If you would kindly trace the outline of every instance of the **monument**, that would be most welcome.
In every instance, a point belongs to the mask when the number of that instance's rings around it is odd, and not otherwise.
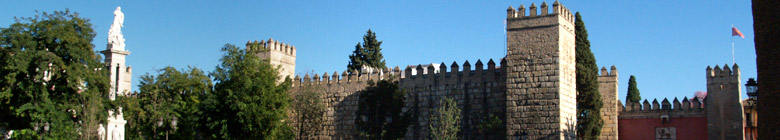
[[[105,62],[110,72],[111,86],[109,97],[111,100],[115,100],[117,96],[125,96],[131,91],[131,79],[132,75],[130,66],[126,66],[125,61],[126,56],[130,54],[125,48],[125,40],[120,29],[123,27],[124,15],[121,10],[121,7],[117,7],[114,13],[115,17],[108,33],[107,46],[106,50],[100,52],[105,55]],[[125,131],[124,127],[127,122],[123,117],[121,107],[120,107],[118,111],[112,110],[108,110],[109,117],[105,130],[98,130],[106,132],[101,135],[101,139],[110,140],[124,140]]]

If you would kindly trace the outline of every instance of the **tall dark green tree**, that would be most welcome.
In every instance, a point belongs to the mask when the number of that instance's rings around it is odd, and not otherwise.
[[[404,95],[405,91],[401,89],[397,80],[389,79],[385,79],[377,82],[370,82],[368,87],[358,93],[359,97],[358,108],[355,120],[358,132],[362,139],[381,140],[391,140],[400,139],[405,136],[406,129],[411,123],[413,115],[408,112],[403,112],[402,108],[404,107],[405,99]]]
[[[128,139],[165,139],[169,134],[172,139],[195,139],[200,135],[198,127],[201,127],[200,117],[203,116],[198,106],[203,98],[211,92],[212,84],[210,78],[202,71],[191,66],[188,70],[180,71],[170,66],[159,70],[157,75],[146,74],[141,76],[139,87],[140,93],[134,96],[120,97],[123,103],[122,106],[125,111],[125,117],[129,122],[127,128],[134,131],[126,131]],[[178,123],[175,126],[171,123],[175,117]]]
[[[369,29],[363,37],[363,44],[358,43],[355,47],[355,49],[349,57],[350,61],[347,67],[350,72],[354,70],[360,70],[364,66],[381,69],[387,68],[386,67],[385,61],[381,52],[381,47],[382,41],[376,40],[376,34]]]
[[[105,123],[107,118],[107,110],[115,107],[108,97],[110,85],[107,71],[100,55],[94,51],[93,39],[96,35],[88,19],[80,17],[76,14],[67,10],[50,13],[44,12],[33,17],[25,18],[19,18],[7,28],[0,28],[0,121],[0,127],[9,130],[15,130],[26,136],[19,136],[30,138],[39,137],[45,139],[98,139],[97,131],[99,124]]]
[[[637,86],[636,79],[634,75],[631,75],[629,81],[627,94],[626,98],[626,102],[639,102],[641,99],[640,93],[638,88]]]
[[[291,81],[289,78],[285,78],[284,82],[277,83],[277,79],[281,78],[278,73],[278,69],[274,66],[256,56],[252,50],[248,52],[231,44],[227,44],[221,49],[225,53],[220,60],[221,62],[210,75],[214,78],[215,82],[214,90],[213,94],[209,94],[207,98],[203,103],[204,121],[207,128],[207,136],[216,139],[263,139],[267,140],[282,139],[294,139],[294,134],[292,128],[284,122],[287,116],[290,99],[287,92],[290,87]]]
[[[577,124],[576,128],[577,132],[577,138],[586,140],[597,139],[600,134],[603,123],[600,114],[600,110],[603,105],[600,94],[598,90],[598,69],[594,55],[590,49],[590,43],[588,39],[588,33],[581,16],[578,11],[576,14],[575,26],[576,44],[576,88],[578,93],[577,96]]]

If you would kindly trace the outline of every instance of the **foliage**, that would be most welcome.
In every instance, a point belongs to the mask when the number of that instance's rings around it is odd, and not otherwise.
[[[597,139],[600,133],[603,123],[600,115],[600,111],[603,104],[598,88],[598,69],[595,58],[590,49],[590,43],[588,39],[588,33],[581,16],[578,11],[575,16],[576,18],[575,24],[576,46],[576,88],[578,93],[577,96],[577,125],[576,127],[578,139]]]
[[[492,113],[490,114],[489,114],[487,118],[481,121],[480,122],[477,127],[478,127],[480,131],[485,137],[484,139],[504,139],[505,132],[504,125],[503,121],[496,115]]]
[[[287,125],[284,121],[287,117],[287,110],[290,100],[286,92],[290,86],[291,80],[287,77],[284,82],[277,84],[277,78],[280,78],[277,68],[266,62],[260,59],[251,51],[248,52],[231,44],[226,44],[221,50],[226,54],[220,59],[221,63],[210,75],[215,79],[214,93],[208,95],[207,99],[203,101],[204,121],[207,128],[206,135],[212,138],[219,139],[264,139],[268,140],[279,139],[294,139],[294,134],[291,127]]]
[[[373,32],[369,29],[363,37],[363,44],[358,43],[355,47],[355,49],[349,57],[350,61],[347,67],[349,72],[357,70],[361,70],[363,66],[380,69],[385,69],[386,67],[385,61],[381,52],[381,47],[382,41],[378,41],[376,38],[375,32]]]
[[[431,139],[440,140],[457,140],[461,125],[461,117],[460,119],[461,111],[457,106],[457,102],[451,98],[447,98],[439,101],[440,107],[435,109],[435,112],[432,112],[432,115],[429,121],[429,127],[431,131]]]
[[[107,118],[107,110],[114,107],[111,101],[107,99],[110,87],[108,75],[108,71],[104,69],[105,65],[101,62],[102,58],[94,50],[93,40],[95,33],[88,19],[79,17],[77,13],[72,13],[68,10],[49,13],[44,12],[33,17],[19,18],[10,27],[0,29],[0,74],[0,117],[0,127],[24,133],[37,131],[43,139],[97,139],[98,125],[105,122]],[[44,132],[40,129],[35,130],[35,126],[42,126],[46,123],[50,124],[50,132]]]
[[[404,98],[405,91],[399,87],[398,81],[391,78],[378,81],[379,82],[369,82],[369,86],[365,89],[359,92],[358,91],[359,97],[358,108],[355,120],[359,135],[365,139],[372,139],[376,140],[381,139],[400,139],[404,137],[407,128],[410,124],[412,118],[410,112],[403,112],[402,108],[404,107],[405,97]]]
[[[634,75],[631,75],[629,80],[628,89],[627,93],[626,102],[639,102],[641,99],[640,93],[638,88],[637,86],[636,79]]]
[[[195,139],[198,135],[198,129],[200,126],[199,118],[202,114],[199,108],[199,104],[203,97],[210,93],[212,85],[210,78],[202,71],[191,66],[189,70],[179,71],[174,68],[169,66],[159,70],[156,76],[148,73],[141,76],[139,87],[140,93],[133,97],[123,97],[121,100],[126,110],[124,115],[128,121],[128,130],[137,130],[125,132],[141,132],[141,135],[131,134],[126,134],[130,138],[161,139],[165,137],[166,132],[175,139]],[[176,118],[176,126],[171,125],[173,118]],[[161,121],[163,126],[158,126]]]
[[[292,106],[293,112],[294,110],[296,116],[293,118],[297,125],[297,135],[299,139],[315,139],[316,133],[323,129],[322,125],[325,121],[324,115],[326,108],[322,99],[323,97],[320,89],[315,85],[310,84],[302,86],[297,92],[293,92],[294,96]]]

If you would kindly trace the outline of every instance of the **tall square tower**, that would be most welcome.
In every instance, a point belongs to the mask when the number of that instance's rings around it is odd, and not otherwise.
[[[557,1],[553,5],[551,14],[546,3],[540,4],[541,13],[537,13],[537,6],[532,3],[527,16],[523,4],[517,9],[510,6],[507,10],[507,54],[506,58],[507,64],[506,131],[507,139],[575,139],[576,113],[575,55],[574,17],[571,12]]]

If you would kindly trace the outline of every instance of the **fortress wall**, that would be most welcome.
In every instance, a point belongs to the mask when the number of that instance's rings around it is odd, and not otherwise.
[[[666,139],[662,136],[668,136],[665,138],[688,139],[708,139],[707,111],[705,110],[705,106],[697,97],[690,100],[686,97],[681,102],[676,98],[670,103],[668,99],[664,99],[660,103],[655,99],[651,103],[647,100],[640,104],[639,102],[629,102],[624,106],[618,101],[620,111],[618,127],[619,135],[619,139],[653,139],[657,138]]]
[[[601,68],[601,74],[598,78],[599,86],[599,91],[601,98],[603,102],[603,106],[601,109],[601,117],[604,123],[601,131],[600,140],[618,140],[618,108],[623,107],[618,105],[619,100],[618,97],[618,75],[617,68],[613,65],[608,73],[607,69],[604,67]]]
[[[505,111],[505,79],[506,75],[505,71],[505,61],[502,61],[502,67],[497,68],[493,60],[488,60],[488,67],[484,68],[483,63],[479,60],[475,63],[473,71],[470,63],[467,61],[462,64],[462,71],[457,63],[453,62],[448,72],[446,64],[442,63],[439,66],[439,72],[434,71],[434,65],[428,65],[427,73],[423,72],[424,69],[419,65],[415,67],[416,73],[412,73],[412,67],[407,67],[403,74],[405,76],[400,81],[401,86],[407,93],[407,100],[406,105],[409,110],[417,113],[416,123],[413,123],[407,134],[407,139],[425,139],[429,138],[429,125],[430,117],[437,115],[433,111],[441,106],[438,103],[446,98],[451,98],[455,100],[461,110],[461,138],[466,139],[496,139],[496,136],[489,137],[477,127],[490,115],[498,116],[503,122]]]
[[[400,69],[396,68],[392,70],[386,69],[382,71],[363,72],[359,74],[355,70],[351,74],[345,71],[339,75],[336,71],[331,74],[325,73],[321,76],[317,74],[311,77],[307,74],[301,79],[297,74],[293,80],[291,93],[295,93],[305,88],[313,88],[319,93],[323,94],[323,101],[326,107],[325,117],[324,130],[318,132],[317,136],[321,139],[355,139],[354,120],[356,116],[355,113],[358,107],[358,92],[364,89],[369,85],[367,81],[376,81],[389,78],[392,76],[400,76]],[[294,111],[288,116],[292,118],[296,116]],[[292,122],[293,125],[298,122]],[[292,127],[298,127],[296,124]],[[295,119],[289,119],[294,121]]]

